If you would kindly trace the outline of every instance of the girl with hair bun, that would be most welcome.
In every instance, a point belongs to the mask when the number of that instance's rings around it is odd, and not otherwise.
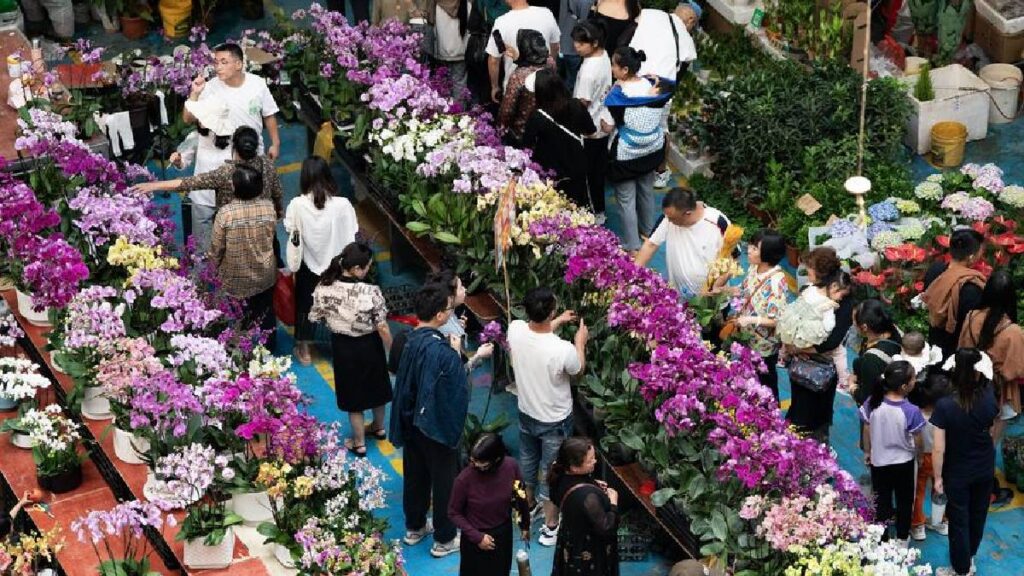
[[[331,339],[338,408],[348,413],[352,434],[345,442],[346,448],[357,457],[366,457],[365,432],[370,431],[378,441],[386,439],[384,416],[386,404],[392,400],[392,391],[385,350],[391,348],[392,340],[387,321],[387,308],[379,286],[364,281],[371,267],[373,255],[369,246],[360,242],[352,242],[343,249],[321,276],[320,282],[313,294],[313,302],[309,317],[310,322],[325,321],[332,333]],[[367,426],[364,422],[364,411],[373,410],[373,420]]]
[[[675,85],[672,79],[638,76],[641,63],[647,58],[644,52],[625,46],[615,49],[612,59],[612,74],[616,81],[605,101],[617,131],[612,140],[606,177],[613,185],[622,220],[622,240],[624,248],[635,256],[641,246],[641,236],[649,236],[654,228],[654,185],[657,169],[664,159],[664,132],[661,126],[661,109],[668,103]],[[601,129],[609,132],[612,126],[602,119]]]
[[[909,540],[914,502],[916,478],[915,471],[916,456],[922,445],[921,433],[926,423],[919,408],[906,399],[915,385],[915,371],[908,361],[898,360],[889,364],[883,374],[882,385],[876,388],[869,399],[860,407],[859,414],[863,424],[863,443],[866,461],[870,467],[873,491],[876,497],[876,520],[885,523],[895,518],[896,537],[903,542]]]

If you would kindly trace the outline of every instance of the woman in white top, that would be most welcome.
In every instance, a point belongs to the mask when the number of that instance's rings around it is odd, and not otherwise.
[[[301,194],[292,200],[287,207],[284,223],[290,242],[294,232],[298,230],[302,249],[302,263],[295,277],[296,320],[295,335],[295,355],[303,365],[311,364],[311,330],[308,314],[312,305],[312,295],[321,275],[328,267],[334,257],[341,253],[345,246],[355,241],[358,224],[354,208],[347,198],[337,196],[337,189],[328,164],[324,159],[318,156],[311,156],[304,161],[300,179]]]

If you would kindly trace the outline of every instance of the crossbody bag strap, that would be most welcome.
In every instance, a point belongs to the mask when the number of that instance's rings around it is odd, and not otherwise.
[[[741,314],[750,304],[754,296],[766,283],[778,274],[779,271],[775,271],[761,280],[749,294],[741,307],[737,310],[737,314]]]
[[[594,485],[582,482],[573,486],[564,494],[560,504],[560,509],[564,509],[564,506],[569,496],[579,488],[586,486],[592,486]]]
[[[537,111],[580,144],[581,148],[584,144],[583,137],[573,132],[557,121],[545,111],[539,108],[538,107]]]
[[[672,31],[674,39],[675,44],[676,64],[676,71],[678,72],[681,63],[681,59],[679,47],[679,35],[673,19],[672,14],[666,12],[666,16],[668,17]]]

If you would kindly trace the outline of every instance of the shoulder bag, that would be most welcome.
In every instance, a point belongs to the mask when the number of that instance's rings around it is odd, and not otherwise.
[[[719,338],[724,341],[733,336],[738,329],[737,318],[750,304],[754,295],[772,278],[779,272],[775,272],[761,280],[748,296],[733,318],[727,319],[719,332]]]
[[[831,357],[818,354],[803,356],[798,356],[791,359],[787,367],[791,385],[799,386],[815,393],[821,393],[831,386],[834,382],[838,382],[837,370],[834,362]]]
[[[297,216],[294,221],[295,227],[290,236],[289,240],[286,245],[286,263],[289,269],[293,272],[298,272],[302,264],[303,258],[303,246],[301,238],[301,233],[300,220]]]

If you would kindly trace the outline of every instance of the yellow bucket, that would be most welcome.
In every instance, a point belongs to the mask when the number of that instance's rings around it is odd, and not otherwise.
[[[960,165],[963,161],[968,132],[966,126],[960,122],[950,121],[943,121],[934,125],[931,131],[931,157],[930,162],[935,166],[941,168],[952,168]]]
[[[192,0],[159,0],[158,7],[164,27],[164,33],[167,38],[178,38],[189,35],[190,25],[192,6]]]

